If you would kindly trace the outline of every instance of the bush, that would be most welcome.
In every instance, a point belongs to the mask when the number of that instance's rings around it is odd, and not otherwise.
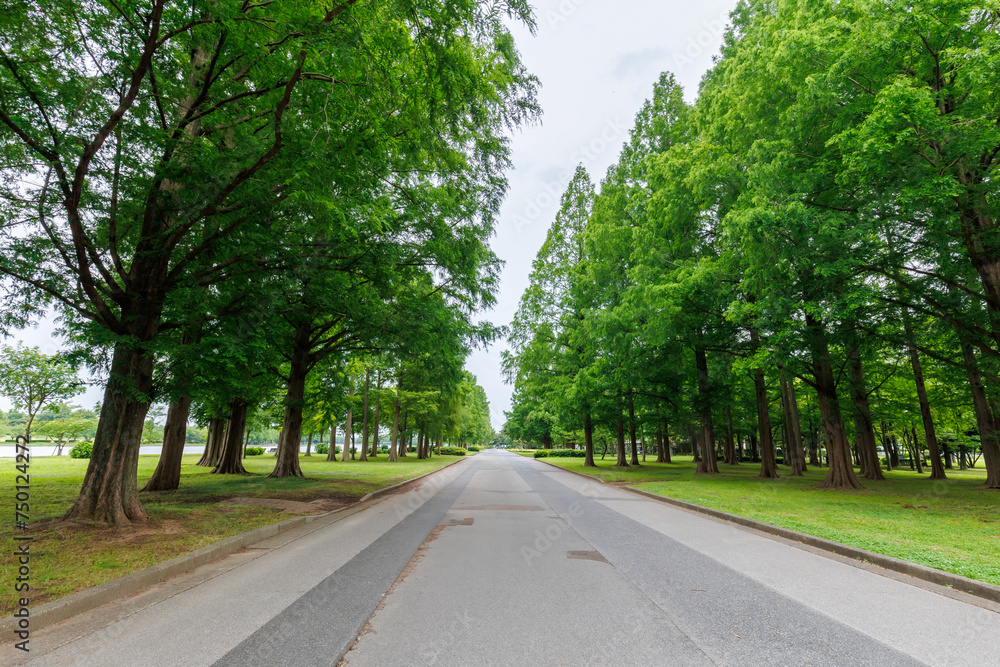
[[[318,454],[328,454],[329,450],[329,446],[328,443],[319,443],[314,447],[314,451]]]
[[[76,459],[87,459],[91,458],[93,447],[93,443],[89,441],[78,441],[72,448],[69,453],[70,457]]]
[[[259,456],[264,455],[265,451],[263,447],[246,447],[246,456]]]
[[[557,449],[555,450],[536,450],[533,458],[560,457],[581,458],[585,458],[586,453],[585,450],[571,449]]]
[[[445,446],[440,447],[440,454],[443,455],[461,456],[465,456],[467,452],[464,448]]]
[[[481,447],[473,445],[474,446],[469,446],[467,449],[468,452],[477,452],[481,451]]]

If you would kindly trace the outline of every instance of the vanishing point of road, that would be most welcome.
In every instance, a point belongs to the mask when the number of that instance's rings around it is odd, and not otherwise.
[[[433,475],[401,492],[351,511],[329,515],[134,596],[32,634],[31,666],[264,666],[527,665],[1000,665],[1000,614],[995,604],[823,553],[652,500],[506,452],[486,451]]]

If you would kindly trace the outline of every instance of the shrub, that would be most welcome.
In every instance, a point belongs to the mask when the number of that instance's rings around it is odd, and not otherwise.
[[[481,447],[473,445],[474,446],[469,446],[467,449],[468,452],[477,452],[481,451]]]
[[[329,446],[328,443],[319,443],[314,447],[314,451],[318,454],[328,454],[329,450]]]
[[[585,450],[571,449],[557,449],[555,450],[536,450],[533,458],[558,457],[585,458]]]
[[[265,451],[263,447],[246,447],[246,456],[259,456],[264,455]]]
[[[442,446],[440,449],[440,455],[465,456],[468,451],[463,448],[447,446]]]
[[[72,448],[69,454],[71,458],[78,459],[87,459],[91,458],[93,447],[93,443],[89,441],[78,441]]]

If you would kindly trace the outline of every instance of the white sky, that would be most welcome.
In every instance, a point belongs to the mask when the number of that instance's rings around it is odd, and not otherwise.
[[[541,124],[525,129],[513,139],[514,170],[510,175],[510,190],[492,246],[506,265],[497,307],[483,317],[500,324],[510,323],[527,282],[533,260],[558,209],[558,202],[577,164],[583,163],[597,184],[617,157],[638,111],[662,71],[672,71],[685,90],[688,101],[694,99],[701,78],[717,52],[735,0],[702,0],[696,3],[673,0],[535,0],[538,31],[534,38],[525,29],[514,29],[526,68],[542,80],[538,98],[544,113]],[[504,384],[499,370],[503,343],[473,354],[466,365],[487,391],[495,429],[502,427],[513,388]],[[51,355],[61,344],[52,336],[53,324],[49,320],[14,337]],[[104,391],[94,386],[72,402],[88,408],[100,401]],[[10,403],[0,397],[0,409],[10,410]]]
[[[696,96],[699,83],[717,53],[735,0],[702,0],[696,3],[673,0],[535,0],[538,31],[534,38],[525,30],[514,31],[526,67],[542,81],[539,99],[544,115],[540,126],[528,128],[515,137],[513,147],[514,172],[510,176],[510,190],[492,246],[506,265],[497,307],[484,318],[503,324],[510,323],[528,281],[531,264],[558,209],[558,203],[578,163],[583,163],[596,185],[617,159],[636,115],[662,71],[672,71],[691,102]],[[475,352],[466,365],[485,389],[491,404],[493,426],[499,430],[505,420],[504,412],[510,409],[511,387],[504,384],[500,372],[500,355],[505,346],[500,344],[485,352]]]

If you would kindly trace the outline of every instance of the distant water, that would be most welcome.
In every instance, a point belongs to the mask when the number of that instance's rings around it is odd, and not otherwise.
[[[31,444],[30,451],[32,457],[41,457],[56,456],[57,448],[48,443],[40,443],[36,442]],[[161,452],[161,445],[148,445],[140,447],[140,455],[159,455]],[[16,451],[15,445],[0,445],[0,458],[14,458]],[[189,444],[185,446],[184,454],[202,454],[204,451],[204,444]],[[66,446],[63,450],[63,456],[68,458],[70,446]],[[303,454],[306,450],[306,445],[301,445],[300,450]],[[268,445],[264,447],[266,451],[276,446],[274,445]]]

